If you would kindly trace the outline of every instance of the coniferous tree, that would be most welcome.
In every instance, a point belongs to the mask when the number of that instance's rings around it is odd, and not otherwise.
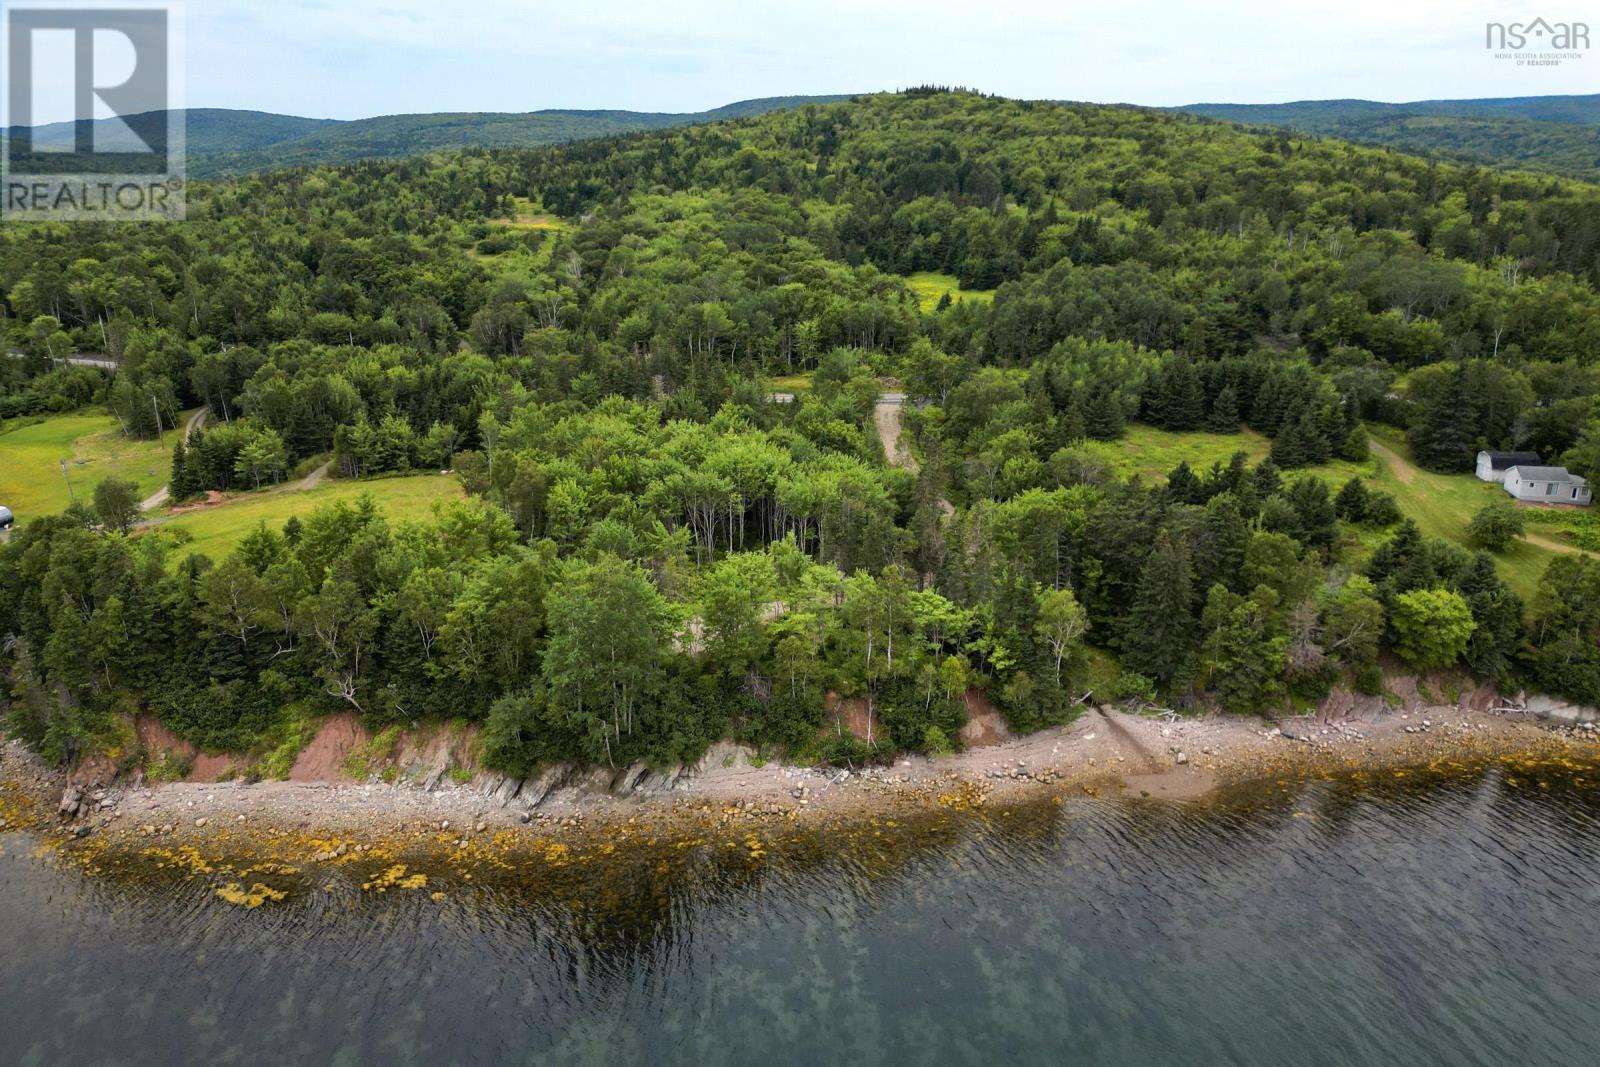
[[[1084,408],[1077,391],[1074,391],[1067,405],[1057,420],[1057,441],[1060,446],[1065,447],[1081,442],[1088,434]]]
[[[1334,501],[1334,507],[1338,517],[1352,523],[1362,523],[1365,519],[1369,493],[1360,478],[1351,478],[1343,486]]]
[[[1260,499],[1266,499],[1276,494],[1282,486],[1282,479],[1278,465],[1270,457],[1256,466],[1252,474],[1252,483]]]
[[[1192,565],[1196,588],[1222,584],[1235,589],[1240,583],[1240,573],[1251,534],[1236,498],[1229,492],[1211,498],[1206,507],[1206,514],[1195,536]]]
[[[1184,460],[1167,475],[1167,492],[1170,499],[1178,503],[1198,503],[1203,501],[1205,492],[1203,484]]]
[[[1257,391],[1250,411],[1249,424],[1256,430],[1270,436],[1277,432],[1282,422],[1285,410],[1285,402],[1283,390],[1278,376],[1270,373],[1261,384]]]
[[[1357,463],[1366,462],[1369,457],[1369,440],[1368,435],[1364,427],[1358,426],[1347,432],[1339,449],[1340,458]]]
[[[1301,478],[1290,487],[1287,497],[1296,514],[1298,530],[1295,537],[1306,547],[1321,549],[1325,555],[1331,550],[1336,536],[1335,507],[1325,482],[1319,478],[1308,476]]]
[[[1303,420],[1295,417],[1285,420],[1277,435],[1273,439],[1270,454],[1273,463],[1284,469],[1294,469],[1308,464],[1310,451],[1305,435]]]
[[[1433,399],[1412,431],[1411,444],[1417,462],[1428,469],[1443,472],[1459,472],[1471,469],[1473,458],[1474,423],[1472,403],[1468,388],[1466,367],[1462,364]]]
[[[170,498],[175,501],[181,501],[197,493],[200,489],[192,462],[184,440],[181,436],[175,445],[169,476],[168,490]]]
[[[1213,402],[1206,427],[1212,432],[1229,434],[1238,432],[1240,417],[1238,395],[1232,385],[1223,387]]]
[[[1458,590],[1466,600],[1477,625],[1461,657],[1477,678],[1495,684],[1503,682],[1510,673],[1513,655],[1523,637],[1523,602],[1498,575],[1493,558],[1481,552],[1476,555],[1472,566],[1458,583]]]
[[[1204,397],[1199,375],[1193,363],[1184,358],[1174,357],[1163,366],[1157,383],[1153,415],[1155,424],[1167,429],[1183,431],[1200,429],[1204,422]]]
[[[1195,642],[1194,596],[1191,564],[1186,547],[1163,530],[1142,570],[1128,621],[1124,642],[1127,666],[1165,686],[1170,684],[1183,668]]]
[[[1098,440],[1113,440],[1122,436],[1125,431],[1125,418],[1120,401],[1113,389],[1102,383],[1091,390],[1085,409],[1084,417],[1088,435]]]

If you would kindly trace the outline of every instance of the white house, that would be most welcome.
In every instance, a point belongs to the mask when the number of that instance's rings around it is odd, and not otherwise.
[[[1505,490],[1516,499],[1523,501],[1587,506],[1591,503],[1592,491],[1587,479],[1571,474],[1565,467],[1521,465],[1512,467],[1505,472],[1503,483]]]
[[[1541,462],[1541,458],[1538,454],[1530,452],[1507,452],[1481,451],[1477,454],[1476,477],[1482,481],[1503,484],[1508,469],[1520,465],[1534,466]]]

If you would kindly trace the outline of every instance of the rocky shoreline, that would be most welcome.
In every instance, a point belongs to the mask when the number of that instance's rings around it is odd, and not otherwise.
[[[1521,709],[1483,706],[1414,704],[1407,709],[1325,706],[1320,714],[1273,720],[1218,715],[1187,719],[1093,708],[1073,724],[940,758],[902,757],[892,765],[855,770],[788,766],[763,762],[751,749],[724,741],[695,765],[671,770],[550,768],[526,780],[480,773],[463,782],[439,773],[408,781],[85,783],[46,768],[17,741],[0,742],[0,787],[10,799],[0,810],[0,829],[27,824],[55,835],[141,842],[198,840],[242,833],[324,835],[350,844],[407,833],[469,843],[475,836],[521,832],[549,836],[621,824],[757,820],[797,823],[1082,795],[1181,801],[1201,798],[1219,787],[1259,779],[1510,755],[1600,757],[1600,725],[1582,722],[1566,724]]]

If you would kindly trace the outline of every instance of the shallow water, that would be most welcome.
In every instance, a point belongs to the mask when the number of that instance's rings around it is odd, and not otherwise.
[[[410,872],[429,871],[426,888],[374,890],[379,861],[259,876],[288,897],[246,910],[215,894],[222,877],[138,856],[75,863],[40,853],[28,835],[0,835],[0,1063],[336,1063],[610,1063],[1579,1064],[1600,1061],[1600,775],[1587,766],[1494,767],[1254,787],[1190,807],[1087,799],[757,839],[745,825],[703,838],[512,854],[484,863],[408,855]]]

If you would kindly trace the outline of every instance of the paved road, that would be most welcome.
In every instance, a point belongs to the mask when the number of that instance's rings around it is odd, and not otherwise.
[[[72,365],[94,367],[114,372],[120,367],[119,362],[105,355],[96,353],[83,353],[58,359],[55,361]],[[28,358],[26,353],[12,351],[7,353],[11,358]]]

